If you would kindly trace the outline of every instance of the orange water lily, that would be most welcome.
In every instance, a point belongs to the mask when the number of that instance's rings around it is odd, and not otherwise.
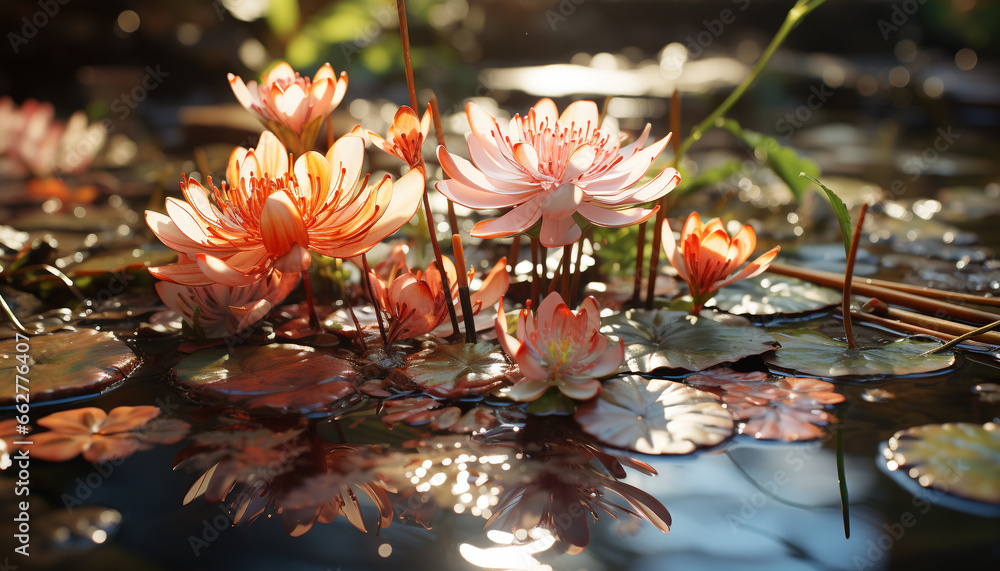
[[[209,189],[191,178],[181,184],[187,202],[168,197],[165,214],[147,210],[146,222],[163,243],[195,261],[149,269],[154,277],[186,285],[248,285],[276,270],[285,273],[305,272],[311,263],[310,251],[336,258],[350,258],[366,252],[383,239],[395,232],[413,216],[422,196],[425,181],[422,169],[413,169],[394,183],[388,174],[368,185],[369,174],[362,177],[364,142],[360,137],[346,136],[338,139],[325,156],[311,150],[298,158],[291,169],[286,149],[271,132],[264,132],[256,149],[237,148],[232,152],[227,172],[228,183],[219,188],[208,182]]]
[[[455,306],[461,321],[463,314],[459,299],[456,268],[448,257],[442,258],[451,286],[450,295],[446,295],[440,273],[434,261],[423,273],[418,270],[409,272],[405,267],[395,267],[385,281],[374,270],[370,270],[369,274],[376,303],[389,317],[387,336],[390,344],[399,339],[413,338],[433,331],[447,321],[449,304]],[[502,258],[485,277],[480,288],[471,294],[472,314],[477,315],[483,308],[491,307],[499,301],[509,287],[509,276],[506,270],[506,258]],[[471,268],[467,275],[470,282],[474,278],[475,272]]]
[[[32,457],[48,461],[65,461],[81,454],[86,461],[102,463],[126,457],[136,452],[151,449],[155,443],[172,444],[181,440],[187,433],[190,427],[188,423],[175,419],[157,419],[161,412],[157,406],[121,406],[107,412],[94,406],[63,411],[51,414],[38,420],[37,424],[50,430],[32,435],[32,444],[25,445]]]
[[[156,291],[167,307],[181,315],[187,323],[200,328],[206,338],[218,338],[236,334],[251,326],[265,316],[299,284],[299,274],[283,274],[274,271],[272,274],[247,286],[235,286],[215,285],[194,287],[163,281],[156,283]]]
[[[618,371],[624,357],[624,344],[620,339],[609,347],[608,338],[600,333],[600,308],[594,297],[586,298],[575,313],[569,309],[558,292],[553,292],[542,300],[535,315],[531,315],[530,306],[519,313],[515,338],[508,333],[506,316],[501,307],[495,322],[497,337],[504,351],[516,360],[524,379],[511,388],[508,396],[519,401],[532,401],[539,397],[553,385],[567,397],[579,400],[586,400],[600,393],[601,387],[600,378]]]
[[[245,83],[241,78],[230,73],[227,78],[239,102],[246,108],[257,115],[267,128],[274,132],[294,155],[298,156],[312,149],[322,123],[342,101],[348,84],[347,74],[343,71],[338,77],[329,63],[323,65],[311,79],[300,75],[286,62],[281,62],[270,71],[262,75],[261,83],[253,81]]]
[[[663,248],[667,258],[684,281],[688,283],[693,302],[691,313],[697,315],[718,289],[737,281],[755,276],[765,271],[781,249],[777,246],[760,256],[738,273],[733,274],[753,252],[756,246],[756,234],[751,226],[745,225],[730,238],[720,219],[712,219],[706,223],[702,222],[698,213],[694,212],[687,219],[683,227],[679,243],[675,240],[668,221],[664,220],[662,228]]]
[[[634,143],[621,147],[622,134],[599,128],[597,105],[591,101],[575,101],[560,114],[551,99],[541,99],[524,117],[516,116],[505,126],[473,103],[467,105],[467,115],[471,128],[467,141],[472,162],[450,153],[442,146],[438,148],[438,158],[449,179],[436,184],[437,189],[453,201],[473,209],[513,208],[501,217],[478,222],[471,233],[477,238],[497,238],[523,233],[541,219],[540,240],[545,247],[563,246],[578,241],[582,232],[575,220],[574,214],[598,226],[617,227],[643,222],[657,211],[640,206],[662,197],[676,186],[680,179],[676,170],[668,167],[644,184],[636,185],[668,143],[669,135],[646,148],[642,148],[649,134],[649,124]]]
[[[424,164],[421,148],[429,133],[431,117],[429,109],[425,111],[423,117],[419,119],[414,109],[404,105],[399,108],[385,138],[371,131],[367,131],[367,136],[372,143],[383,151],[404,161],[411,168],[415,168]]]

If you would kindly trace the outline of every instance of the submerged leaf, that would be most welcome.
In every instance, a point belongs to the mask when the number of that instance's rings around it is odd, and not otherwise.
[[[24,341],[24,336],[0,341],[0,353],[6,358],[0,359],[0,406],[9,406],[18,402],[16,395],[30,389],[31,403],[77,396],[97,394],[124,380],[138,365],[140,360],[125,343],[119,340],[113,333],[88,329],[72,332],[33,336]]]
[[[751,325],[724,324],[705,317],[693,317],[684,312],[661,310],[649,311],[631,310],[606,319],[600,332],[622,339],[626,345],[623,369],[643,373],[662,367],[701,370],[725,362],[732,362],[748,356],[760,354],[773,349],[775,345],[774,339],[760,329]]]
[[[836,421],[835,417],[823,409],[828,405],[843,402],[844,396],[833,391],[834,384],[810,378],[780,378],[771,380],[766,373],[758,372],[742,373],[724,368],[707,370],[704,374],[693,375],[684,379],[687,384],[721,393],[721,397],[736,420],[742,421],[740,432],[761,440],[801,441],[825,436],[822,426]]]
[[[883,449],[888,469],[915,480],[920,486],[978,502],[993,504],[992,514],[1000,514],[1000,425],[989,422],[982,425],[970,423],[951,423],[923,425],[896,432]]]
[[[309,347],[290,344],[271,344],[266,346],[240,346],[230,352],[220,349],[207,349],[198,351],[181,361],[175,368],[177,383],[195,397],[212,402],[232,403],[254,409],[260,409],[284,414],[288,413],[309,414],[334,410],[337,401],[354,393],[362,380],[361,376],[349,362]]]
[[[584,430],[606,444],[650,454],[687,454],[698,448],[717,445],[733,435],[733,417],[713,395],[678,382],[655,379],[649,381],[635,374],[612,379],[606,382],[599,397],[582,405],[574,417]]]
[[[846,343],[815,332],[803,330],[771,332],[781,345],[780,349],[767,358],[768,362],[781,369],[823,377],[861,377],[872,378],[938,371],[954,365],[955,357],[951,352],[942,352],[920,357],[923,352],[940,346],[941,342],[936,340],[923,340],[910,337],[897,340],[881,346],[860,347],[856,349],[848,348]]]

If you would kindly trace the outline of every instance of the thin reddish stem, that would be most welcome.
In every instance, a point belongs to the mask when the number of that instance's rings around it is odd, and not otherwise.
[[[646,220],[639,225],[636,247],[636,260],[634,273],[635,277],[632,299],[632,303],[638,305],[641,301],[641,284],[643,277],[645,256],[644,254],[646,239]]]
[[[430,110],[436,137],[439,146],[446,148],[445,136],[435,95],[432,95],[429,101],[428,106]],[[459,234],[459,227],[453,201],[447,197],[448,217],[451,228],[452,234]]]
[[[410,97],[411,106],[416,113],[418,109],[417,98],[411,60],[410,44],[409,39],[406,13],[405,0],[396,0],[400,28],[400,32],[403,52],[406,79]]]
[[[380,333],[383,341],[384,347],[388,348],[389,344],[383,320],[382,311],[379,300],[376,299],[371,282],[370,273],[370,268],[367,259],[366,252],[362,256],[364,280],[369,297],[372,302],[374,310],[376,314]]]
[[[316,331],[320,330],[319,320],[315,308],[312,289],[308,271],[302,271],[301,274],[303,279],[304,295],[305,295],[309,312],[309,321],[310,329]]]
[[[857,344],[853,334],[853,330],[850,307],[852,279],[855,262],[865,216],[868,209],[868,204],[863,202],[854,231],[847,260],[847,266],[844,281],[842,309],[844,320],[845,335],[846,335],[848,347],[852,349],[857,348]]]

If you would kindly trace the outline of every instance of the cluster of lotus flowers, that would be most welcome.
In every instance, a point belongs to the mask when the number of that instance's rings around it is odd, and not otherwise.
[[[56,119],[54,107],[51,103],[28,100],[18,107],[10,97],[0,97],[0,177],[17,178],[28,176],[41,178],[82,173],[89,167],[103,146],[107,135],[107,129],[103,123],[89,123],[84,111],[76,111],[65,123]]]
[[[228,76],[237,99],[267,127],[254,148],[235,148],[230,157],[225,181],[204,183],[185,177],[180,185],[186,200],[166,199],[166,214],[147,210],[146,223],[163,243],[179,253],[178,263],[149,269],[161,281],[157,289],[165,303],[208,337],[232,336],[261,320],[302,281],[313,313],[308,270],[314,255],[357,260],[412,219],[424,194],[428,176],[421,151],[431,121],[405,105],[400,108],[385,138],[359,127],[337,139],[324,154],[313,150],[320,127],[343,98],[348,78],[325,65],[310,80],[281,62],[258,83]],[[600,227],[617,227],[644,222],[658,211],[652,204],[675,187],[681,177],[670,167],[639,184],[668,142],[668,136],[645,148],[649,125],[636,141],[623,147],[624,134],[600,128],[597,106],[591,101],[575,101],[560,114],[552,100],[542,99],[524,116],[502,123],[471,102],[467,107],[469,161],[438,146],[437,156],[447,178],[434,186],[450,200],[472,209],[510,209],[500,217],[476,223],[472,237],[497,238],[520,234],[539,224],[539,241],[546,247],[568,246],[581,238],[580,218]],[[473,314],[501,302],[495,324],[501,346],[518,364],[524,378],[509,394],[519,400],[533,400],[553,386],[571,398],[585,400],[600,392],[600,378],[615,373],[623,359],[624,345],[600,335],[600,308],[593,298],[586,299],[574,313],[556,292],[542,300],[533,316],[530,303],[520,312],[515,338],[508,333],[502,301],[509,279],[505,260],[499,261],[472,296]],[[376,310],[388,318],[388,343],[429,333],[443,325],[450,305],[458,306],[457,270],[443,257],[444,280],[436,263],[423,272],[409,270],[401,253],[395,259],[365,274]],[[693,213],[676,243],[666,220],[663,227],[667,257],[690,287],[697,311],[719,286],[762,272],[777,252],[776,248],[734,274],[753,251],[757,239],[748,225],[731,238],[717,219],[705,224]],[[388,174],[375,179],[362,171],[368,143],[406,162],[409,171],[395,180]]]

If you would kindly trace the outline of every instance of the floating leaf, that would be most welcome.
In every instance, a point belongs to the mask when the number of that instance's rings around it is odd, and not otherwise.
[[[725,362],[736,361],[747,356],[761,354],[774,348],[774,339],[758,328],[751,325],[723,324],[705,317],[693,317],[684,312],[661,310],[649,311],[631,310],[605,319],[601,332],[613,337],[621,338],[626,346],[624,370],[643,373],[662,367],[701,370]]]
[[[766,373],[758,372],[742,373],[724,368],[710,370],[703,374],[691,375],[684,380],[687,384],[700,388],[708,388],[719,393],[736,420],[742,421],[740,432],[761,440],[800,441],[823,437],[825,433],[821,426],[837,421],[835,417],[824,410],[824,406],[843,402],[845,397],[833,391],[834,385],[820,380],[808,378],[780,378],[771,380]]]
[[[220,349],[207,349],[198,351],[181,361],[175,368],[178,383],[196,397],[212,402],[230,403],[254,409],[262,409],[280,413],[309,414],[334,411],[338,400],[353,394],[362,380],[361,376],[349,362],[309,347],[290,344],[272,344],[265,346],[239,346],[230,352]]]
[[[842,299],[842,293],[836,289],[820,286],[800,279],[769,274],[765,274],[756,277],[736,282],[719,290],[713,299],[706,303],[706,307],[716,307],[721,310],[736,314],[758,316],[783,315],[788,316],[826,309],[840,303]]]
[[[499,346],[488,341],[476,344],[443,345],[408,356],[406,368],[400,372],[426,392],[437,397],[458,399],[487,393],[505,384],[512,384],[520,378],[516,365],[510,363]]]
[[[940,346],[941,341],[908,337],[878,346],[860,347],[856,349],[849,349],[846,343],[815,332],[800,330],[771,332],[781,345],[780,349],[767,358],[768,362],[782,369],[823,377],[861,377],[874,378],[888,376],[898,376],[936,371],[949,367],[955,362],[954,355],[948,351],[920,357],[921,353]]]
[[[883,449],[889,470],[910,478],[921,486],[970,500],[992,504],[991,514],[1000,515],[1000,425],[990,422],[982,425],[970,423],[951,423],[923,425],[896,432]]]
[[[732,435],[734,426],[732,416],[713,395],[678,382],[656,379],[648,380],[636,375],[626,375],[605,382],[600,396],[582,405],[574,417],[584,430],[606,444],[650,454],[687,454],[699,447],[709,447],[721,443]]]
[[[72,332],[32,336],[25,341],[23,337],[0,340],[0,406],[10,406],[18,402],[15,396],[29,390],[31,403],[84,395],[93,395],[109,389],[126,378],[138,365],[140,360],[129,347],[112,333],[88,329]]]

